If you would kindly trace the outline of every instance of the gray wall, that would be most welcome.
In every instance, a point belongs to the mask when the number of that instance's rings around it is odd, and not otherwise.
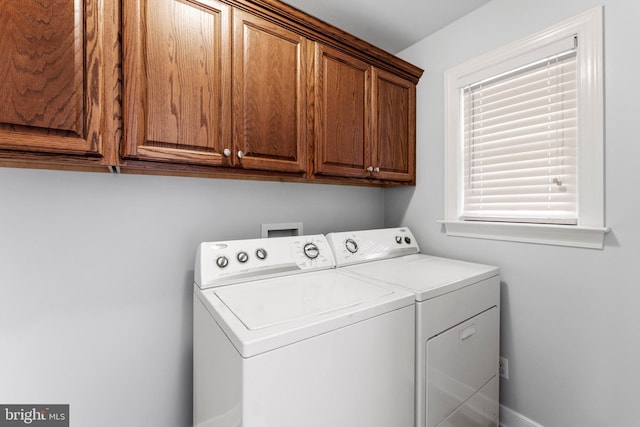
[[[640,376],[640,230],[637,221],[640,204],[638,161],[640,154],[638,132],[640,57],[638,51],[640,4],[639,0],[493,0],[485,6],[402,52],[400,56],[427,70],[418,85],[417,105],[417,187],[385,189],[385,225],[390,226],[405,224],[411,227],[425,252],[500,265],[503,277],[501,353],[509,359],[510,379],[501,381],[501,400],[503,404],[547,427],[572,427],[637,426]],[[572,17],[599,4],[604,4],[605,26],[606,222],[613,230],[606,238],[604,251],[448,237],[436,222],[444,216],[443,171],[443,71],[448,68]]]
[[[305,234],[383,226],[383,190],[377,188],[123,175],[12,169],[0,168],[0,403],[70,404],[72,426],[110,427],[119,426],[188,427],[191,423],[192,280],[195,249],[200,241],[259,237],[261,223],[303,221]]]

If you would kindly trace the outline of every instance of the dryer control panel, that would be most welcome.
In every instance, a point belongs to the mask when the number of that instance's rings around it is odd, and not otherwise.
[[[332,268],[336,266],[330,247],[324,235],[311,235],[309,236],[299,236],[238,240],[201,243],[198,248],[194,272],[194,282],[202,289],[266,278]]]
[[[410,230],[406,227],[400,227],[398,228],[393,228],[353,231],[344,232],[328,233],[327,238],[334,254],[337,266],[342,266],[383,259],[393,258],[413,254],[419,253],[419,248],[415,239]]]

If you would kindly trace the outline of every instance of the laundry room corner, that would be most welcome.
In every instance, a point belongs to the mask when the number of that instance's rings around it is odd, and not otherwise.
[[[393,188],[385,189],[385,227],[405,225],[411,228],[425,252],[499,266],[501,274],[502,306],[501,356],[509,359],[509,380],[501,379],[501,402],[505,421],[509,427],[526,426],[598,427],[608,425],[635,425],[637,417],[634,400],[636,383],[640,382],[640,370],[635,362],[640,349],[636,342],[627,338],[634,335],[634,328],[640,321],[635,302],[640,298],[640,288],[634,283],[640,267],[636,260],[640,239],[635,212],[640,208],[640,198],[627,190],[639,185],[634,159],[640,155],[635,139],[633,100],[639,97],[637,86],[627,84],[633,82],[640,66],[637,56],[628,54],[629,40],[636,39],[637,27],[634,18],[640,15],[640,4],[631,0],[519,1],[494,0],[398,54],[426,70],[417,88],[417,183],[415,189]],[[604,13],[605,137],[605,218],[612,231],[605,236],[603,249],[587,249],[449,236],[439,221],[445,219],[444,169],[444,74],[445,70],[602,5]]]

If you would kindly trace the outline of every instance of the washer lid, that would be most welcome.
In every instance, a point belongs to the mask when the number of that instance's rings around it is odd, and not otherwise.
[[[260,280],[252,282],[202,290],[196,286],[194,290],[242,356],[249,357],[344,327],[413,304],[413,294],[370,279],[347,274],[333,269],[310,273]]]
[[[423,301],[461,288],[496,275],[500,272],[497,267],[419,254],[350,266],[343,269],[367,277],[377,279],[389,284],[396,285],[415,293],[416,301]]]
[[[297,277],[291,277],[275,280],[267,280],[255,283],[251,286],[233,286],[220,288],[214,292],[218,297],[248,329],[253,330],[265,328],[294,320],[316,316],[359,304],[368,300],[392,294],[393,290],[373,285],[367,282],[333,274],[310,274]]]

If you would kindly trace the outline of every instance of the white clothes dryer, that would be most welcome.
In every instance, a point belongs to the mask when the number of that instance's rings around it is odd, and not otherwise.
[[[335,263],[326,238],[321,235],[202,243],[198,248],[194,274],[194,424],[201,427],[412,427],[414,407],[414,358],[415,310],[412,293],[362,277],[357,277],[335,269]]]
[[[327,237],[334,253],[338,269],[362,277],[397,286],[414,293],[416,305],[416,392],[415,427],[497,427],[499,423],[499,378],[498,374],[500,306],[499,269],[495,267],[420,254],[418,245],[410,229],[398,228],[331,233]]]

